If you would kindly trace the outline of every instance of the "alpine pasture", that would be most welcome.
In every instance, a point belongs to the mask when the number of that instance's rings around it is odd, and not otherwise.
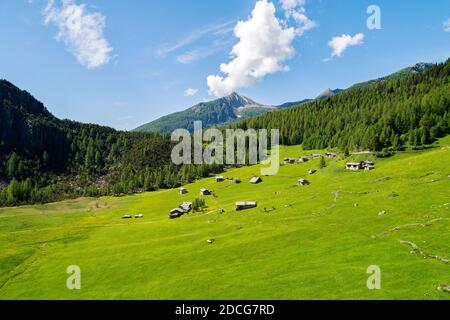
[[[440,140],[440,146],[430,150],[400,153],[390,158],[377,159],[370,155],[354,155],[353,160],[374,160],[377,168],[372,171],[349,172],[344,170],[346,159],[326,160],[326,168],[320,169],[320,158],[304,163],[283,165],[276,176],[262,177],[263,182],[254,186],[248,181],[261,173],[259,165],[225,171],[224,178],[240,178],[243,183],[217,182],[211,177],[186,186],[188,193],[181,195],[178,189],[161,191],[117,198],[85,198],[44,205],[0,209],[0,299],[450,299],[450,294],[436,289],[441,285],[450,285],[450,264],[444,261],[450,258],[450,148],[450,138]],[[207,208],[204,212],[191,213],[170,221],[168,212],[185,201],[191,202],[200,195],[200,188],[212,189],[213,195],[205,197]],[[67,267],[75,264],[81,268],[81,290],[67,290]],[[381,290],[367,289],[368,267],[374,265],[381,268]],[[280,158],[302,156],[326,151],[303,151],[300,146],[282,147]],[[258,208],[236,212],[235,204],[240,201],[257,201]],[[126,215],[144,214],[142,219],[121,219]],[[301,177],[312,183],[307,186],[295,186]],[[316,174],[308,174],[309,169],[317,169]]]

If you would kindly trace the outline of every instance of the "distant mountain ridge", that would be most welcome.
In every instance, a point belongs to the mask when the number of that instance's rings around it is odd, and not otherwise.
[[[186,129],[193,132],[193,125],[194,121],[202,121],[204,129],[215,126],[221,126],[238,121],[261,115],[268,112],[287,109],[302,105],[312,101],[326,99],[336,95],[347,90],[339,89],[332,89],[328,88],[314,99],[305,99],[294,102],[289,102],[276,106],[266,105],[256,102],[249,98],[235,92],[228,96],[208,102],[202,102],[186,110],[168,115],[134,129],[133,131],[153,133],[153,132],[170,133],[179,128]],[[361,88],[379,82],[395,79],[400,79],[407,76],[425,71],[430,68],[434,64],[426,63],[418,63],[414,65],[403,69],[390,75],[385,77],[356,84],[349,88]]]
[[[233,93],[230,95],[222,98],[207,102],[200,103],[186,110],[165,116],[157,120],[142,126],[134,130],[142,132],[162,132],[169,133],[179,128],[183,128],[188,130],[193,131],[193,125],[194,121],[202,121],[205,128],[232,122],[238,120],[260,115],[264,113],[276,110],[277,108],[273,106],[264,105],[256,102],[249,98],[237,93]]]
[[[367,86],[372,84],[386,81],[391,80],[395,80],[403,78],[408,76],[412,74],[415,74],[420,73],[427,70],[433,66],[433,64],[420,62],[412,66],[404,68],[399,71],[385,77],[380,78],[356,84],[351,87],[352,88],[359,88]]]

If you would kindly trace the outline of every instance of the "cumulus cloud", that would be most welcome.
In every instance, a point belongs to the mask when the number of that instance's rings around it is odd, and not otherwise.
[[[267,75],[282,71],[287,71],[288,67],[283,65],[284,61],[293,57],[295,53],[292,43],[297,34],[295,28],[284,26],[277,18],[275,14],[276,10],[274,4],[265,0],[258,0],[254,9],[247,21],[239,21],[234,30],[234,34],[240,40],[233,48],[231,52],[232,60],[227,64],[223,63],[220,67],[221,72],[227,75],[225,78],[219,75],[211,75],[207,77],[207,82],[210,94],[219,97],[230,94],[240,88],[254,86],[263,78]]]
[[[450,17],[448,20],[443,23],[444,31],[446,32],[450,32]]]
[[[194,96],[198,93],[198,89],[191,88],[187,88],[189,89],[186,89],[184,94],[186,97],[190,97]]]
[[[333,50],[331,57],[341,57],[342,55],[348,47],[353,46],[359,45],[363,44],[365,36],[363,33],[359,33],[353,36],[344,34],[341,36],[333,37],[329,43],[328,44]]]
[[[80,64],[90,69],[96,68],[108,63],[111,59],[111,54],[113,50],[104,36],[103,32],[106,20],[105,16],[98,12],[89,12],[86,8],[85,4],[77,4],[72,0],[62,0],[59,7],[55,5],[55,0],[48,0],[48,4],[44,10],[45,24],[53,23],[58,29],[57,39],[65,44],[67,48],[76,58]]]

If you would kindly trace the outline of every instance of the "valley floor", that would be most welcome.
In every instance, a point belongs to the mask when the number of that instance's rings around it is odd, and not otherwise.
[[[180,196],[177,189],[117,198],[81,199],[46,205],[0,209],[0,299],[450,299],[450,293],[437,291],[439,285],[450,285],[450,252],[450,148],[441,148],[415,153],[402,153],[388,159],[376,159],[376,170],[368,172],[345,172],[343,160],[329,161],[327,167],[310,176],[306,172],[319,166],[319,159],[303,164],[284,165],[277,176],[263,178],[263,184],[251,185],[248,180],[259,173],[259,165],[227,171],[225,178],[241,178],[242,184],[216,183],[212,177],[187,186],[188,194]],[[202,187],[214,190],[216,196],[206,197],[208,208],[204,213],[192,213],[175,220],[168,220],[168,212],[185,201],[193,201]],[[373,265],[381,267],[382,290],[367,290],[367,268]],[[81,290],[67,290],[67,268],[72,264],[81,268]],[[258,201],[258,208],[236,213],[234,207],[236,201]],[[312,153],[302,151],[301,147],[283,147],[281,157],[296,157]],[[144,213],[144,219],[121,220],[122,215]],[[308,179],[312,185],[304,187],[294,187],[300,177]],[[214,244],[207,244],[208,239],[216,239]],[[363,161],[369,155],[358,155]],[[412,243],[420,249],[413,250]],[[426,258],[422,254],[433,256]]]

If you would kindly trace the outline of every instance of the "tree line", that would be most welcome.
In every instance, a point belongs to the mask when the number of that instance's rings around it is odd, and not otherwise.
[[[368,86],[352,88],[337,95],[324,100],[317,100],[291,109],[269,113],[264,115],[239,122],[234,127],[243,129],[254,128],[280,129],[281,144],[292,145],[302,144],[305,149],[314,149],[337,148],[344,151],[361,150],[381,151],[385,149],[398,150],[406,146],[414,147],[427,145],[450,132],[450,59],[445,63],[435,65],[423,72],[401,79],[393,79],[379,82]]]

